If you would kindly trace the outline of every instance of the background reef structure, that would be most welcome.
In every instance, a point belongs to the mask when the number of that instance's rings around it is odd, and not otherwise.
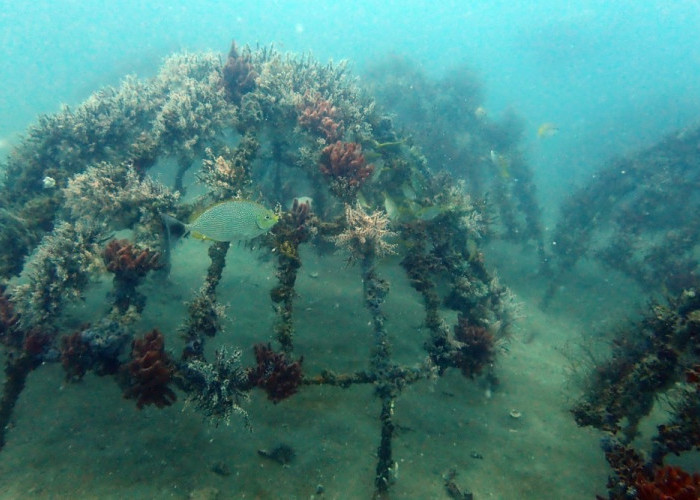
[[[517,313],[512,294],[488,272],[478,243],[490,226],[482,205],[469,197],[464,184],[431,172],[428,160],[399,134],[349,74],[345,64],[321,64],[311,58],[284,55],[271,48],[238,48],[234,45],[225,61],[215,54],[178,54],[167,58],[159,73],[147,82],[128,77],[119,88],[101,90],[76,109],[41,118],[8,157],[1,191],[0,275],[4,283],[0,299],[0,334],[6,353],[6,377],[0,408],[0,444],[4,444],[9,418],[29,373],[43,363],[62,361],[69,381],[79,381],[87,371],[113,376],[137,406],[170,407],[176,400],[175,388],[185,393],[183,400],[217,424],[239,414],[248,423],[246,404],[254,387],[263,388],[274,403],[281,403],[307,385],[349,386],[370,383],[381,402],[378,456],[374,486],[377,495],[385,494],[394,479],[395,403],[406,385],[440,376],[453,367],[470,379],[484,373],[490,383],[496,384],[494,361]],[[263,259],[275,259],[277,281],[269,293],[276,317],[272,332],[256,331],[255,366],[244,367],[241,349],[221,344],[210,362],[206,344],[224,330],[226,310],[218,295],[230,242],[209,243],[209,265],[201,286],[191,297],[178,336],[143,323],[150,310],[167,306],[168,281],[162,281],[173,253],[171,235],[162,225],[161,213],[184,219],[215,202],[229,198],[257,200],[270,207],[295,199],[288,212],[279,208],[279,223],[253,245]],[[362,303],[370,317],[370,358],[366,368],[347,372],[335,369],[338,359],[316,360],[329,365],[317,374],[306,373],[308,356],[295,351],[295,284],[306,244],[323,257],[338,250],[348,257],[348,273],[358,269],[362,284]],[[426,355],[408,367],[392,359],[392,339],[400,333],[390,331],[384,306],[391,287],[382,270],[399,263],[425,304],[427,339],[417,330],[399,334],[424,344]],[[76,315],[72,305],[111,279],[114,290],[94,310]],[[159,299],[147,294],[145,284],[158,279]],[[172,189],[152,179],[155,171],[172,180]],[[187,182],[187,171],[196,165],[196,184]],[[314,202],[295,198],[308,193]],[[171,353],[179,343],[180,357]]]
[[[613,500],[631,498],[630,494],[636,498],[698,498],[700,494],[700,474],[691,475],[678,466],[665,463],[669,455],[683,455],[700,449],[700,295],[696,289],[688,289],[666,304],[654,303],[644,318],[619,330],[614,337],[612,354],[608,359],[595,363],[585,383],[585,392],[571,410],[579,426],[591,426],[604,431],[603,449],[613,472],[608,481],[609,498]],[[657,434],[650,438],[641,431],[644,418],[656,425]],[[665,411],[652,411],[661,405]],[[644,445],[647,453],[638,451]]]
[[[548,248],[549,257],[543,270],[552,280],[545,297],[545,304],[565,281],[576,264],[584,258],[594,259],[607,267],[631,278],[648,293],[677,295],[685,289],[699,286],[698,253],[700,249],[700,194],[697,188],[700,181],[700,126],[695,125],[669,136],[648,149],[622,158],[612,160],[593,176],[590,182],[573,193],[562,206],[560,215],[551,239],[555,243]]]
[[[381,135],[382,128],[377,129],[381,148],[397,147],[397,140],[420,147],[433,171],[444,170],[465,181],[472,196],[488,200],[492,235],[514,243],[531,245],[543,256],[543,230],[533,171],[521,149],[523,126],[520,119],[510,110],[500,119],[493,118],[485,108],[482,84],[475,72],[463,65],[452,68],[439,78],[431,77],[419,69],[420,65],[406,58],[394,56],[378,61],[368,69],[368,79],[378,104],[402,132],[400,140],[395,136],[390,121],[386,122],[386,133]]]

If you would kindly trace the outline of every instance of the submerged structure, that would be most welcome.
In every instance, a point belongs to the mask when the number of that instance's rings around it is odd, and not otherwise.
[[[343,64],[321,64],[310,58],[284,55],[271,48],[239,48],[234,44],[225,60],[214,54],[178,54],[167,59],[157,76],[147,82],[129,77],[118,87],[99,91],[78,107],[41,118],[7,157],[2,188],[0,218],[0,337],[5,353],[5,382],[0,408],[0,447],[13,437],[7,425],[29,373],[48,362],[62,363],[67,381],[78,382],[89,372],[114,379],[137,407],[168,407],[181,398],[216,424],[238,415],[248,425],[256,419],[246,408],[249,392],[261,388],[273,403],[280,403],[311,384],[343,389],[359,384],[371,384],[377,399],[377,460],[373,482],[376,495],[386,494],[395,478],[396,458],[393,449],[395,404],[405,387],[457,369],[469,380],[482,375],[495,382],[494,361],[514,319],[516,309],[510,292],[486,269],[479,244],[490,225],[482,204],[470,198],[463,184],[435,171],[420,150],[393,128],[391,120],[376,109],[374,101],[358,87]],[[156,302],[144,292],[144,282],[167,277],[177,236],[163,222],[164,215],[186,222],[227,199],[250,202],[275,210],[275,224],[268,230],[248,214],[218,209],[211,224],[258,224],[252,251],[276,264],[276,280],[269,289],[269,303],[245,304],[245,308],[275,309],[274,330],[255,332],[254,365],[244,366],[241,345],[218,345],[214,352],[206,346],[220,336],[227,310],[218,292],[232,240],[208,242],[208,267],[199,289],[187,299],[187,316],[177,333],[152,325],[140,333],[140,318],[150,308],[179,307],[167,304],[168,281],[158,285],[164,294]],[[368,358],[363,369],[343,372],[334,356],[312,362],[326,369],[310,372],[308,355],[297,347],[296,283],[306,247],[323,256],[341,251],[361,282],[361,298],[370,319],[364,343]],[[392,357],[392,339],[408,332],[391,332],[384,308],[391,286],[382,269],[399,266],[424,304],[424,330],[409,333],[425,352],[407,365]],[[108,278],[113,290],[88,318],[77,318],[68,310]],[[281,448],[263,452],[286,463],[294,452]],[[167,174],[173,182],[168,186],[154,180],[153,171]],[[452,493],[460,492],[452,477],[445,483]],[[350,333],[340,329],[325,334],[342,337]]]
[[[685,459],[700,448],[700,303],[698,275],[699,228],[700,220],[698,185],[700,169],[700,127],[694,126],[669,136],[650,148],[627,157],[612,160],[585,186],[564,203],[553,237],[552,253],[543,270],[551,281],[544,298],[545,305],[552,299],[557,289],[568,280],[578,261],[588,258],[638,284],[646,296],[655,297],[640,320],[627,323],[601,335],[612,346],[607,357],[592,356],[583,394],[571,410],[578,425],[594,427],[603,432],[602,447],[612,471],[607,483],[610,499],[655,498],[691,499],[700,496],[700,475],[687,472],[680,465],[695,469],[692,459],[680,464],[671,457],[680,456]]]
[[[586,384],[586,391],[571,410],[578,425],[594,427],[604,432],[602,447],[612,471],[608,481],[609,499],[614,500],[633,498],[662,498],[691,499],[700,496],[700,475],[690,473],[667,459],[676,455],[685,455],[700,449],[700,295],[696,289],[688,289],[667,304],[653,303],[644,318],[619,331],[613,338],[613,350],[609,358],[596,364]],[[640,427],[645,419],[656,423],[656,435],[643,437]],[[651,417],[653,410],[664,399],[669,409],[660,419],[658,415]]]
[[[544,254],[541,208],[537,199],[533,171],[522,150],[523,125],[519,117],[511,110],[500,118],[492,117],[484,105],[484,91],[477,75],[464,65],[451,68],[439,79],[430,78],[420,67],[419,62],[396,56],[378,60],[368,71],[372,92],[378,103],[391,112],[402,129],[410,133],[410,140],[422,148],[432,170],[447,171],[465,183],[470,194],[488,205],[487,213],[492,220],[491,236],[522,245],[531,245],[542,258]]]
[[[647,291],[677,295],[685,289],[699,286],[698,253],[700,246],[700,198],[697,188],[700,177],[700,158],[698,146],[700,139],[700,128],[696,125],[670,135],[652,147],[632,155],[611,160],[585,185],[573,193],[562,206],[560,216],[553,233],[548,259],[544,263],[543,272],[551,277],[551,284],[545,295],[545,303],[549,302],[556,291],[568,278],[577,263],[586,258],[597,261],[607,268],[630,278]]]

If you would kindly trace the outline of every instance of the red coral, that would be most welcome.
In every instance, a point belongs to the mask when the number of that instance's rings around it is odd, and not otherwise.
[[[342,120],[338,120],[338,111],[329,100],[323,99],[317,94],[312,94],[308,92],[304,95],[304,103],[300,106],[304,108],[298,118],[298,122],[301,127],[321,135],[329,142],[334,142],[342,137],[344,130],[344,125]]]
[[[454,332],[456,340],[457,348],[453,355],[453,361],[456,366],[460,368],[464,376],[471,378],[480,373],[484,367],[493,362],[495,355],[495,339],[484,327],[471,324],[466,317],[460,315],[458,319],[458,323],[454,328]]]
[[[122,313],[126,312],[130,306],[134,306],[138,312],[143,310],[146,300],[146,296],[137,292],[136,288],[143,277],[150,271],[161,268],[160,253],[147,248],[142,248],[124,239],[120,240],[114,239],[108,243],[103,252],[103,258],[108,270],[115,275],[114,279],[115,291],[114,296],[116,309]]]
[[[233,41],[227,60],[223,70],[223,81],[225,90],[230,101],[236,104],[239,104],[243,95],[251,91],[255,88],[258,75],[253,68],[249,57],[239,55],[235,41]]]
[[[294,362],[289,362],[284,353],[275,353],[269,344],[258,344],[254,347],[257,366],[248,370],[248,381],[253,385],[264,389],[268,393],[268,398],[276,404],[297,392],[303,378],[301,366],[304,357]]]
[[[637,499],[642,500],[697,500],[700,496],[700,474],[695,474],[691,475],[678,467],[670,466],[664,466],[656,469],[652,480],[642,474],[638,475],[635,484],[637,492]]]
[[[307,221],[312,217],[311,205],[308,200],[301,202],[296,198],[294,198],[292,207],[291,212],[293,220],[293,224],[298,230],[305,226]]]
[[[696,364],[686,370],[686,381],[689,383],[695,385],[696,389],[700,390],[700,365]]]
[[[134,339],[132,346],[132,360],[128,365],[128,370],[131,377],[131,385],[124,393],[125,398],[137,398],[137,407],[141,410],[145,405],[154,404],[159,408],[171,405],[176,399],[176,395],[167,385],[171,381],[173,370],[173,363],[169,356],[164,349],[164,336],[159,330],[155,329],[145,335],[144,339]]]
[[[103,253],[103,257],[107,270],[115,274],[115,276],[124,281],[136,281],[140,278],[145,276],[150,270],[154,270],[162,267],[160,260],[160,253],[147,248],[142,248],[125,239],[113,239],[106,246]]]
[[[319,168],[323,174],[331,180],[331,188],[337,196],[346,201],[351,201],[355,196],[358,190],[374,170],[374,165],[366,163],[360,144],[339,141],[324,148],[321,155]]]
[[[81,336],[83,328],[70,335],[66,335],[61,338],[60,358],[63,367],[66,373],[66,380],[71,381],[78,381],[82,379],[86,372],[90,364],[89,353],[89,346],[83,341]]]
[[[51,343],[54,337],[53,335],[38,328],[34,328],[25,334],[23,347],[24,351],[33,356],[39,356],[44,353],[47,348]]]
[[[283,217],[282,224],[278,224],[280,230],[276,234],[284,234],[287,240],[297,246],[301,243],[307,241],[313,232],[315,224],[318,222],[313,212],[309,201],[300,202],[295,198],[290,212]]]
[[[19,315],[14,311],[14,307],[9,297],[5,292],[5,287],[0,284],[0,342],[10,348],[23,351],[36,359],[40,359],[41,355],[45,353],[53,341],[55,337],[53,332],[48,332],[36,327],[26,331],[19,327]]]

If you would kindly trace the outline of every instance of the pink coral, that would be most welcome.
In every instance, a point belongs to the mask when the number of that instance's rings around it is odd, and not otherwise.
[[[494,337],[482,326],[472,324],[466,317],[460,315],[454,329],[456,349],[453,353],[453,361],[456,367],[459,367],[465,377],[472,378],[481,373],[482,369],[494,361],[496,350],[496,345]]]
[[[122,280],[130,281],[134,281],[146,275],[151,270],[158,269],[163,266],[160,262],[160,253],[147,248],[142,248],[125,239],[113,239],[106,246],[103,253],[103,257],[108,271],[112,272]]]
[[[345,201],[350,201],[354,199],[358,190],[372,173],[374,169],[373,164],[367,164],[362,153],[361,144],[338,141],[324,148],[321,155],[319,168],[324,175],[330,179],[332,192]]]
[[[344,125],[343,121],[338,119],[338,111],[336,107],[332,105],[331,101],[320,97],[320,95],[307,92],[304,96],[304,102],[301,106],[302,110],[298,120],[300,126],[315,133],[318,133],[330,142],[336,141],[342,137],[344,130]]]
[[[264,389],[268,393],[268,398],[276,404],[296,393],[303,379],[302,368],[303,357],[296,361],[289,360],[284,353],[278,353],[272,350],[270,344],[256,344],[254,347],[257,366],[248,370],[249,382],[253,385]]]
[[[176,399],[176,395],[168,386],[172,378],[174,367],[169,355],[164,351],[164,335],[155,328],[142,339],[133,340],[132,360],[127,366],[131,379],[130,387],[124,393],[125,398],[137,398],[137,406],[140,410],[146,405],[154,404],[159,408],[171,405]]]
[[[256,83],[257,73],[253,68],[248,55],[240,55],[235,42],[233,40],[223,72],[224,87],[230,101],[239,104],[243,95],[255,89]]]

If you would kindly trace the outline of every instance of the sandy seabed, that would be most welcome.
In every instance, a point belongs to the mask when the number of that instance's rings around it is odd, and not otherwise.
[[[379,432],[380,403],[370,387],[305,387],[291,398],[274,406],[261,391],[254,391],[248,408],[253,428],[252,433],[235,416],[230,425],[212,426],[184,402],[182,393],[172,407],[137,409],[133,400],[124,399],[115,381],[90,374],[79,384],[66,384],[60,364],[42,366],[32,373],[15,411],[6,447],[0,454],[0,498],[372,498]],[[477,499],[593,499],[596,493],[604,495],[608,469],[599,446],[600,432],[577,427],[568,410],[579,391],[574,373],[587,363],[578,357],[583,340],[643,311],[644,300],[629,283],[591,272],[563,288],[545,314],[539,306],[543,288],[527,258],[509,259],[507,248],[493,248],[491,255],[504,282],[513,288],[523,305],[523,317],[496,364],[499,385],[490,391],[483,380],[470,381],[454,369],[438,380],[418,382],[405,389],[396,403],[394,457],[399,467],[391,498],[449,498],[442,477],[454,468],[458,485]],[[369,318],[362,304],[359,268],[345,266],[342,256],[319,257],[306,251],[297,284],[295,353],[304,354],[304,372],[312,375],[327,367],[339,372],[366,368],[373,339]],[[274,317],[268,294],[275,282],[273,260],[258,260],[257,252],[234,246],[229,254],[218,296],[229,307],[226,328],[207,348],[225,344],[243,348],[245,365],[253,364],[252,344],[271,340]],[[166,333],[166,345],[176,354],[182,343],[175,331],[185,318],[185,303],[202,282],[207,264],[205,243],[186,240],[175,249],[169,285],[145,284],[142,290],[150,296],[139,331],[157,327]],[[423,309],[420,296],[410,288],[397,260],[387,259],[380,270],[393,284],[385,308],[395,361],[413,366],[426,357],[421,345],[429,333],[422,327]],[[258,449],[272,449],[282,442],[295,448],[296,459],[284,466],[258,455]],[[106,284],[96,286],[88,300],[70,313],[76,318],[103,309]]]

